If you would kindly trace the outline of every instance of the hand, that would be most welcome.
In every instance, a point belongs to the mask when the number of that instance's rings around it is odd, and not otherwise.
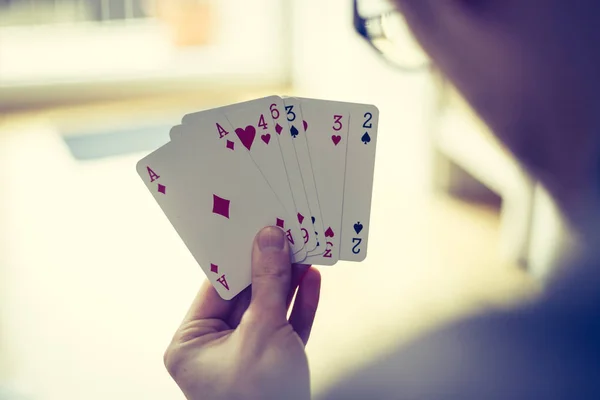
[[[165,353],[164,359],[167,369],[188,399],[262,399],[310,399],[309,369],[304,347],[308,341],[318,304],[320,288],[320,274],[316,269],[305,265],[290,265],[289,246],[283,232],[277,227],[267,227],[258,234],[253,244],[252,257],[252,285],[231,301],[222,300],[210,283],[205,282]],[[298,291],[289,321],[286,315],[297,286]]]

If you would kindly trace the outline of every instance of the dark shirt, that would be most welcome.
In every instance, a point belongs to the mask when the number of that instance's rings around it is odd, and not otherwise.
[[[460,322],[422,338],[408,346],[397,350],[351,377],[343,384],[331,391],[325,398],[329,400],[340,399],[459,399],[463,400],[526,399],[600,399],[600,266],[578,268],[551,285],[543,296],[535,301],[508,311],[498,311]]]

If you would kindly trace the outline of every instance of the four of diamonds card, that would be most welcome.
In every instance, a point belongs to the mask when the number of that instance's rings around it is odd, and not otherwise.
[[[138,162],[137,171],[158,204],[222,298],[231,299],[251,283],[251,250],[254,237],[264,226],[278,226],[284,231],[289,242],[293,262],[317,265],[334,265],[338,260],[363,261],[367,251],[378,120],[378,109],[372,105],[299,98],[271,96],[265,98],[185,115],[181,124],[172,128],[169,142]]]

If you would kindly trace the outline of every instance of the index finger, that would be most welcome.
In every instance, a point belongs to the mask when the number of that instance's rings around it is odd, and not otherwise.
[[[207,319],[226,319],[231,312],[235,303],[235,298],[231,300],[225,300],[220,297],[217,292],[208,280],[205,280],[193,301],[184,319],[185,322]]]
[[[291,280],[290,289],[286,303],[287,309],[289,307],[298,287],[300,283],[303,279],[308,270],[312,266],[304,264],[292,264],[292,276]]]

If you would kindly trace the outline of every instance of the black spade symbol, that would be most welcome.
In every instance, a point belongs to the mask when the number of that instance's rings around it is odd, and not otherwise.
[[[361,136],[361,140],[364,144],[368,144],[371,140],[370,136],[366,131],[362,137]]]
[[[290,130],[292,138],[296,138],[297,137],[299,133],[298,129],[294,126],[292,126]]]
[[[358,234],[362,231],[363,227],[363,225],[359,222],[358,222],[353,226],[356,233],[357,234]]]

